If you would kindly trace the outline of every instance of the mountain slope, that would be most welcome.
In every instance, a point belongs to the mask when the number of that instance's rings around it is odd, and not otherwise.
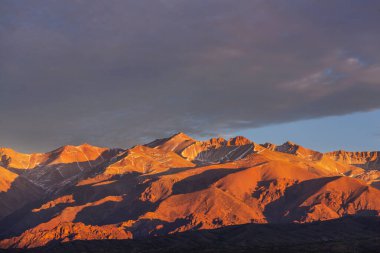
[[[92,146],[88,144],[84,144],[79,146],[64,146],[50,152],[42,154],[27,154],[19,153],[13,150],[5,148],[0,148],[0,155],[2,158],[3,164],[8,170],[18,174],[23,178],[40,187],[46,190],[51,191],[62,189],[64,185],[72,183],[75,178],[79,178],[81,174],[84,174],[103,163],[107,161],[121,151],[118,149],[111,149]]]
[[[26,204],[33,201],[40,199],[43,195],[43,190],[39,187],[33,184],[24,178],[10,171],[5,168],[0,166],[0,219],[10,214],[14,211],[20,208]]]
[[[0,218],[10,214],[28,203],[41,199],[50,192],[61,191],[85,177],[94,169],[103,163],[107,162],[116,154],[121,151],[118,149],[111,149],[95,147],[87,144],[77,146],[64,146],[47,153],[26,154],[20,153],[8,148],[0,148],[0,156],[1,160],[0,173],[0,202],[3,206],[0,209]]]

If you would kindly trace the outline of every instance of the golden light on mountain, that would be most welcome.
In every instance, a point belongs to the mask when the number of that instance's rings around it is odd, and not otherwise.
[[[271,144],[260,145],[243,137],[238,137],[227,140],[221,138],[199,141],[180,133],[167,138],[157,140],[145,145],[138,145],[128,150],[100,148],[88,145],[66,146],[44,154],[22,154],[9,149],[1,149],[2,161],[0,187],[0,200],[2,204],[1,215],[2,238],[0,245],[4,248],[31,248],[43,246],[55,241],[62,241],[139,238],[202,229],[210,229],[250,223],[304,223],[330,220],[352,215],[380,216],[379,165],[376,161],[376,152],[367,153],[353,152],[331,152],[326,154],[308,149],[291,142],[278,146]]]

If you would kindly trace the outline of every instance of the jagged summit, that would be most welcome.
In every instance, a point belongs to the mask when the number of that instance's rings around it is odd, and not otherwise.
[[[278,145],[271,143],[267,142],[263,144],[260,145],[262,146],[269,150],[274,151],[277,146]]]
[[[247,138],[243,136],[235,136],[237,137],[230,138],[227,143],[229,145],[239,146],[244,145],[252,144],[253,142]]]
[[[210,139],[209,140],[210,144],[215,145],[224,145],[228,142],[227,141],[225,138],[219,137],[215,137]]]
[[[285,142],[281,145],[295,146],[300,146],[294,142],[288,140],[288,141]]]
[[[242,136],[237,136],[227,140],[221,137],[213,138],[203,141],[196,140],[181,132],[168,138],[158,139],[146,145],[150,147],[167,151],[172,151],[178,154],[188,160],[199,163],[216,163],[224,161],[232,161],[241,159],[256,151],[259,146],[250,140]]]

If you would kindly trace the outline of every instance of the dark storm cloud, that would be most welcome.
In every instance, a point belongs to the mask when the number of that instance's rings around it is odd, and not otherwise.
[[[150,1],[98,1],[94,0],[60,1],[31,1],[3,0],[0,6],[0,145],[31,151],[44,151],[61,144],[88,142],[99,145],[127,146],[176,131],[183,131],[197,135],[215,134],[281,122],[370,110],[380,107],[380,30],[380,5],[378,1],[196,1],[172,0]]]

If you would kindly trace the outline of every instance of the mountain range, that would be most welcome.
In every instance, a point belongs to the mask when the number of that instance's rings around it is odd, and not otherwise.
[[[47,153],[23,154],[8,148],[0,148],[0,249],[36,249],[57,243],[69,243],[105,240],[142,240],[146,238],[179,238],[182,233],[204,237],[205,231],[221,231],[232,235],[236,226],[296,226],[308,226],[315,223],[329,224],[352,217],[374,219],[378,222],[380,214],[380,151],[362,152],[337,151],[324,153],[309,149],[289,141],[281,145],[269,143],[259,144],[241,136],[228,139],[214,138],[203,141],[196,140],[183,133],[178,133],[167,138],[159,139],[144,145],[137,145],[128,149],[95,147],[88,144],[77,146],[64,146]],[[374,234],[380,239],[380,231],[376,230]]]

